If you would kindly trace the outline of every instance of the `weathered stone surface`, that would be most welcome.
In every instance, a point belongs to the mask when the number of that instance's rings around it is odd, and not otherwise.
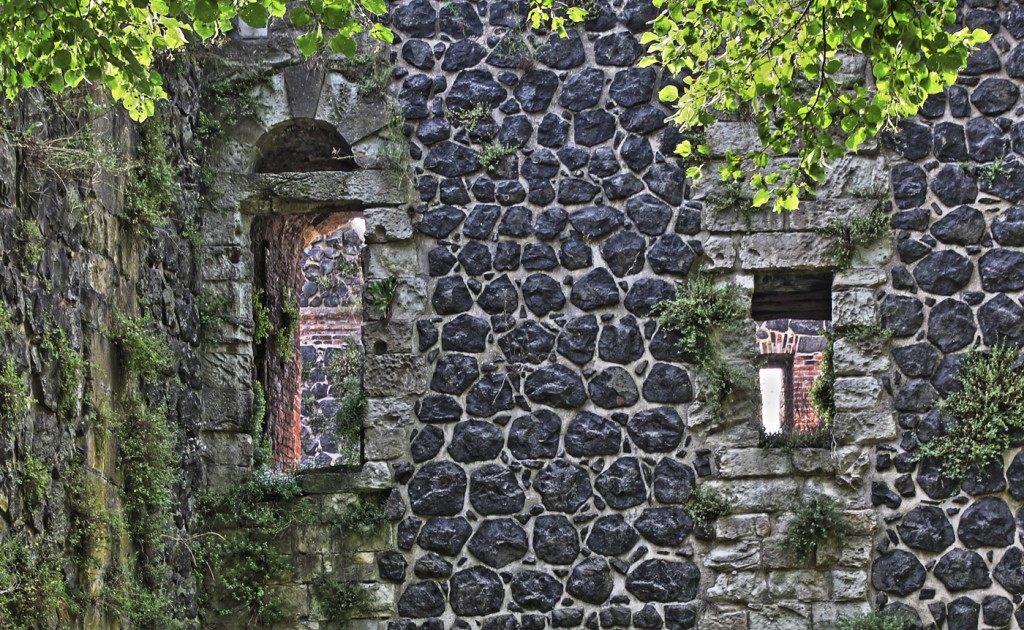
[[[881,322],[883,326],[892,330],[895,337],[906,337],[915,334],[924,322],[923,306],[919,299],[909,296],[894,295],[890,294],[885,296],[880,303]]]
[[[687,501],[695,485],[696,475],[691,467],[670,457],[666,457],[661,459],[654,469],[653,489],[655,497],[659,502],[667,504],[681,504]]]
[[[418,545],[426,550],[449,556],[457,556],[460,552],[472,533],[472,528],[467,520],[461,516],[453,518],[437,518],[431,519],[420,529],[417,541]]]
[[[485,461],[497,457],[504,445],[504,436],[499,428],[489,422],[478,420],[465,420],[456,424],[448,448],[449,455],[456,461],[462,462]]]
[[[552,565],[567,565],[573,563],[579,555],[580,549],[579,533],[567,517],[560,515],[541,515],[534,520],[533,537],[533,549],[539,559]]]
[[[450,588],[449,601],[454,612],[458,615],[464,617],[482,616],[498,612],[501,608],[504,601],[504,588],[500,578],[493,570],[477,566],[460,571],[453,575],[449,583]]]
[[[752,270],[769,269],[804,268],[826,267],[831,264],[830,244],[827,238],[818,234],[817,233],[764,233],[745,236],[740,239],[739,252],[739,262],[742,269]]]
[[[693,529],[693,522],[689,515],[681,508],[667,507],[659,507],[657,508],[646,508],[636,520],[634,524],[638,532],[647,540],[654,544],[662,546],[676,546],[682,543]]]
[[[1024,290],[1024,252],[1008,249],[996,248],[988,251],[979,258],[979,273],[983,290],[991,293]]]
[[[443,594],[437,582],[430,582],[420,582],[409,585],[403,593],[398,602],[398,614],[404,617],[420,618],[441,616],[446,608]]]
[[[479,376],[479,368],[476,358],[468,355],[458,354],[448,354],[440,358],[435,368],[430,384],[430,390],[457,395],[465,391]]]
[[[507,468],[498,464],[487,464],[473,471],[470,476],[469,485],[469,500],[474,509],[479,513],[484,515],[499,514],[511,514],[521,511],[525,503],[525,493],[513,472]]]
[[[991,585],[992,580],[989,575],[988,568],[981,556],[975,552],[962,549],[953,549],[941,557],[935,566],[933,573],[950,591],[957,592],[972,589],[985,588]]]
[[[626,589],[640,600],[646,602],[654,601],[663,602],[684,602],[692,600],[696,596],[700,575],[697,566],[686,560],[677,562],[657,559],[643,561],[626,576]]]
[[[595,268],[574,283],[570,296],[570,302],[582,310],[594,310],[602,307],[618,305],[619,299],[619,290],[613,276],[604,268]]]
[[[513,519],[495,519],[484,521],[478,525],[467,546],[470,553],[482,562],[493,568],[501,568],[522,558],[528,552],[528,543],[525,531]]]
[[[1000,293],[981,306],[978,312],[978,322],[982,332],[984,342],[990,346],[996,345],[1000,342],[1017,347],[1024,345],[1024,307],[1005,294]]]
[[[598,605],[606,602],[614,587],[614,583],[608,563],[604,558],[594,557],[583,561],[574,567],[566,585],[566,592],[570,595],[585,602]]]
[[[592,488],[589,475],[582,467],[564,460],[554,460],[546,465],[537,475],[533,484],[533,489],[538,492],[546,509],[558,512],[573,513],[592,496]]]
[[[535,371],[526,378],[524,386],[524,392],[529,399],[534,402],[560,408],[575,408],[585,404],[587,396],[582,379],[577,372],[561,364],[556,364],[543,367]]]
[[[942,250],[928,255],[922,261],[918,263],[913,272],[914,277],[921,289],[939,295],[952,295],[965,288],[970,281],[973,274],[973,265],[967,257],[950,250]]]
[[[920,506],[913,509],[906,514],[897,528],[900,536],[904,543],[913,548],[934,552],[942,551],[948,547],[954,542],[955,538],[952,526],[941,509],[933,506]]]
[[[993,576],[998,583],[1010,593],[1014,595],[1024,594],[1024,551],[1017,547],[1010,547],[995,566]]]
[[[423,516],[448,516],[457,514],[461,511],[464,504],[467,482],[466,474],[459,466],[450,462],[432,462],[424,465],[414,474],[408,489],[411,508],[415,514]]]
[[[639,399],[639,394],[634,380],[625,369],[616,366],[604,370],[592,379],[588,386],[590,396],[595,405],[606,409],[610,409],[633,406]]]
[[[639,535],[635,529],[626,522],[622,515],[616,514],[608,516],[603,516],[594,521],[589,535],[586,542],[588,548],[599,554],[607,556],[618,556],[629,552],[636,544],[639,539]]]
[[[1002,500],[994,497],[985,497],[976,501],[965,510],[961,517],[957,530],[957,534],[961,542],[966,546],[972,549],[985,546],[1005,547],[1013,544],[1016,527],[1010,507]]]
[[[685,423],[673,407],[658,407],[651,409],[647,409],[636,414],[627,422],[627,429],[632,440],[638,447],[649,452],[662,452],[674,450],[681,441]]]
[[[529,275],[523,283],[522,290],[524,302],[531,312],[540,317],[545,317],[549,312],[560,310],[564,305],[566,300],[559,283],[548,275],[537,273]]]
[[[594,486],[606,503],[615,509],[622,510],[638,505],[647,499],[647,489],[638,459],[630,457],[624,457],[618,459],[602,472],[596,479]]]
[[[926,575],[925,569],[916,557],[906,551],[896,550],[884,553],[875,560],[872,566],[871,575],[872,586],[881,591],[906,596],[920,588],[924,583]]]
[[[590,361],[594,354],[598,333],[597,318],[591,314],[569,320],[558,337],[557,346],[557,353],[578,364],[585,364]]]
[[[516,418],[510,425],[508,437],[508,444],[509,450],[513,456],[519,459],[553,458],[557,453],[561,428],[561,419],[551,411],[544,409],[539,409],[531,414]]]
[[[554,608],[562,594],[563,590],[562,583],[552,576],[540,571],[523,571],[515,574],[511,582],[510,588],[512,599],[526,610],[538,610],[544,612],[549,612]]]

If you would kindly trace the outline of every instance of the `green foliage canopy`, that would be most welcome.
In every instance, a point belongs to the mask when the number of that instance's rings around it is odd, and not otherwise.
[[[721,120],[750,120],[756,128],[761,146],[745,152],[727,152],[721,175],[724,181],[749,182],[756,190],[752,205],[759,208],[773,199],[775,211],[796,209],[801,194],[810,194],[813,184],[824,180],[828,164],[848,151],[854,151],[901,118],[916,114],[927,98],[953,83],[974,45],[988,40],[988,34],[980,29],[955,29],[957,0],[676,0],[652,0],[661,11],[641,40],[649,52],[640,65],[660,64],[680,80],[661,89],[660,99],[676,108],[670,119],[684,129],[699,128]],[[534,26],[544,24],[564,33],[564,20],[581,21],[580,13],[563,7],[559,0],[532,0]],[[683,157],[709,153],[708,147],[682,141],[675,151]],[[867,61],[871,76],[866,78],[855,71],[860,57]],[[770,164],[770,158],[795,155],[797,159]],[[688,174],[699,178],[700,166],[691,166]]]
[[[333,51],[351,56],[356,55],[355,35],[368,27],[372,37],[391,43],[391,31],[371,18],[387,12],[384,0],[307,0],[286,11],[286,0],[79,0],[3,0],[0,11],[0,86],[7,98],[13,99],[21,90],[42,84],[59,93],[84,82],[104,85],[116,101],[122,103],[134,120],[142,120],[153,114],[155,101],[166,97],[161,76],[153,68],[153,61],[163,51],[181,48],[187,44],[209,40],[230,30],[236,17],[253,27],[265,27],[270,18],[286,18],[301,32],[296,44],[307,58],[326,45]]]

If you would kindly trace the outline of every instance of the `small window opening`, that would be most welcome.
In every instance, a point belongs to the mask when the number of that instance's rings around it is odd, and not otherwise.
[[[763,274],[755,279],[755,290],[752,302],[752,315],[757,324],[756,337],[759,371],[759,387],[762,401],[761,424],[764,433],[772,434],[790,431],[807,432],[819,428],[822,423],[811,402],[811,390],[820,373],[823,353],[829,344],[824,334],[831,330],[831,274],[812,273],[804,274]]]
[[[329,171],[353,171],[358,169],[350,145],[333,126],[323,121],[308,119],[296,119],[268,131],[257,143],[259,157],[255,169],[257,173],[317,172]]]

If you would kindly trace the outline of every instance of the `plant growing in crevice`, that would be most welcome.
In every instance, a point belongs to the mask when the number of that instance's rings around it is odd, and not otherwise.
[[[1005,148],[1003,153],[995,158],[994,160],[985,164],[979,165],[974,168],[974,174],[981,182],[990,187],[993,186],[998,179],[1009,179],[1013,174],[1013,170],[1006,157]]]
[[[48,328],[39,346],[47,361],[55,363],[58,369],[57,374],[59,387],[58,400],[58,411],[64,416],[70,418],[75,413],[79,400],[79,385],[88,365],[81,353],[72,347],[64,330],[56,326]]]
[[[227,296],[214,293],[210,291],[205,290],[201,292],[198,301],[198,309],[200,324],[202,327],[207,328],[219,325],[225,321],[223,314],[229,311],[229,300]]]
[[[1024,428],[1024,363],[1020,359],[1018,350],[998,344],[987,352],[975,350],[967,354],[960,366],[959,377],[961,389],[949,395],[940,405],[941,412],[953,419],[942,434],[923,445],[918,452],[917,458],[932,457],[941,462],[943,474],[955,480],[964,479],[973,466],[980,468],[994,461],[999,461],[1011,442]]]
[[[684,506],[696,526],[701,530],[704,537],[708,538],[713,535],[713,526],[716,520],[730,513],[732,509],[732,503],[717,491],[706,486],[696,486]]]
[[[678,284],[675,297],[658,303],[651,309],[661,327],[679,334],[678,347],[684,353],[695,357],[698,363],[703,363],[717,351],[712,342],[715,333],[729,333],[737,331],[746,314],[741,301],[739,287],[732,284],[716,286],[712,278],[705,274],[699,273],[687,281]]]
[[[276,331],[275,340],[276,353],[280,360],[286,363],[293,361],[295,357],[295,342],[298,332],[300,317],[298,302],[287,288],[281,298],[280,324]]]
[[[479,153],[479,160],[482,168],[488,171],[493,171],[500,161],[506,157],[515,153],[518,149],[514,146],[505,144],[498,141],[493,141],[489,144],[484,146]]]
[[[392,306],[397,294],[398,286],[397,277],[391,276],[387,278],[371,280],[366,284],[365,293],[365,299],[367,304],[381,310],[385,320],[390,319]]]
[[[18,422],[27,410],[32,401],[25,380],[17,368],[13,357],[7,357],[0,371],[0,435],[10,436],[16,427]]]
[[[110,336],[122,353],[122,365],[126,374],[136,377],[144,384],[155,384],[161,376],[169,375],[174,365],[174,356],[166,340],[148,316],[131,317],[117,311],[114,315],[114,324],[109,331]]]
[[[410,158],[408,142],[404,132],[406,122],[403,110],[394,106],[391,111],[389,122],[380,133],[382,142],[377,149],[376,156],[384,168],[396,182],[402,182],[409,174],[409,162]]]
[[[834,263],[839,268],[848,268],[862,248],[888,233],[890,228],[890,222],[889,203],[885,200],[879,200],[867,216],[858,216],[848,220],[838,220],[831,222],[824,227],[818,230],[819,234],[830,238]]]
[[[263,289],[254,289],[252,293],[252,308],[254,324],[253,341],[255,345],[259,345],[268,339],[273,331],[273,325],[270,319],[270,309],[265,303],[264,299],[265,295]]]
[[[67,627],[70,615],[77,607],[68,593],[61,564],[61,555],[53,542],[36,542],[23,535],[12,535],[0,544],[0,627],[11,630],[31,630],[38,627]]]
[[[797,449],[812,448],[832,448],[835,444],[835,439],[831,430],[823,424],[820,424],[812,430],[799,430],[791,428],[785,428],[777,432],[767,433],[763,426],[759,427],[759,448],[775,448],[790,451]]]
[[[141,125],[135,161],[128,175],[128,183],[125,194],[125,218],[139,236],[150,239],[154,229],[164,224],[172,209],[176,187],[175,172],[169,149],[170,133],[166,115],[159,109],[156,115],[149,118]]]
[[[819,372],[808,392],[809,401],[820,422],[819,426],[826,430],[831,429],[836,412],[834,391],[835,381],[835,373],[833,363],[835,337],[832,332],[822,331],[827,343],[822,353],[822,357],[819,366]]]
[[[35,452],[30,448],[25,451],[21,464],[21,471],[17,481],[21,494],[28,505],[35,507],[41,506],[49,488],[50,476],[49,468],[40,460]]]
[[[472,132],[480,122],[491,115],[492,110],[486,103],[477,103],[471,107],[448,110],[448,117],[450,120],[464,128],[468,132]]]
[[[343,533],[350,534],[373,535],[378,534],[388,521],[385,511],[378,503],[360,499],[348,505],[337,522],[337,526]]]
[[[18,263],[21,270],[27,272],[41,261],[45,245],[45,241],[38,223],[33,219],[19,219],[16,224],[14,237],[18,245]]]
[[[271,84],[271,78],[262,70],[248,69],[212,78],[207,84],[202,96],[202,104],[196,126],[195,133],[200,142],[208,146],[212,142],[219,139],[226,130],[236,125],[246,118],[258,118],[262,111],[262,103],[259,98],[253,98],[252,93]]]
[[[828,540],[833,537],[841,535],[844,530],[841,514],[836,508],[838,503],[833,499],[825,496],[818,496],[800,506],[786,531],[782,546],[797,554],[807,557],[813,557],[817,549]]]
[[[366,612],[372,604],[372,599],[366,586],[351,580],[345,580],[323,574],[315,578],[312,584],[313,594],[320,609],[325,618],[332,621],[347,621],[355,614]]]
[[[254,446],[254,467],[258,468],[269,465],[272,459],[272,454],[269,440],[264,431],[264,423],[266,414],[267,404],[264,387],[258,379],[253,378],[253,408],[249,428],[249,433],[252,438]]]
[[[356,79],[357,94],[362,98],[369,100],[381,100],[386,97],[388,88],[393,80],[395,67],[390,58],[390,48],[386,46],[375,46],[375,50],[367,54],[358,54],[352,60],[360,70],[360,74]]]

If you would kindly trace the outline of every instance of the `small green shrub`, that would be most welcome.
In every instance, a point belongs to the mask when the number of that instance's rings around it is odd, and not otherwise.
[[[79,385],[87,367],[87,363],[80,352],[74,349],[71,345],[64,330],[58,327],[51,327],[46,332],[39,346],[48,361],[56,362],[58,366],[58,381],[59,385],[58,410],[64,417],[70,417],[74,415],[80,400],[79,393]]]
[[[952,479],[963,479],[973,466],[981,467],[1000,458],[1009,446],[1014,434],[1024,429],[1024,367],[1018,359],[1018,350],[999,345],[987,352],[973,351],[965,357],[960,367],[959,378],[962,389],[952,394],[941,403],[941,411],[954,419],[943,434],[923,445],[917,457],[933,457],[941,462],[943,473]]]
[[[867,216],[859,216],[849,220],[837,220],[820,229],[819,233],[832,239],[831,247],[836,266],[840,268],[849,267],[860,249],[888,233],[890,226],[890,218],[887,201],[879,201]]]
[[[684,507],[697,526],[709,532],[717,519],[730,513],[732,508],[731,502],[715,490],[704,486],[697,486],[690,495]]]
[[[858,324],[845,327],[840,330],[836,331],[835,335],[840,338],[862,343],[873,342],[886,342],[890,340],[895,332],[891,329],[877,324]]]
[[[23,497],[27,504],[37,507],[41,505],[47,494],[50,481],[50,469],[36,455],[31,449],[27,449],[23,458],[20,475],[17,482]]]
[[[702,378],[702,396],[710,407],[712,415],[717,417],[724,411],[726,403],[733,392],[744,385],[744,373],[738,368],[728,363],[718,353],[704,358],[699,365]]]
[[[185,224],[181,236],[191,245],[193,256],[198,256],[200,252],[203,241],[203,234],[199,224],[196,220],[190,219]]]
[[[28,408],[32,401],[23,377],[19,372],[12,357],[7,357],[0,372],[0,435],[10,436],[23,414]]]
[[[254,323],[254,334],[253,338],[254,344],[259,345],[269,338],[273,330],[273,325],[270,319],[270,311],[264,302],[264,293],[263,289],[255,289],[252,294],[252,308]]]
[[[710,340],[715,332],[734,332],[746,315],[740,298],[739,287],[735,285],[716,286],[710,276],[700,273],[684,283],[678,284],[675,298],[657,303],[652,310],[662,328],[678,333],[680,337],[678,344],[681,351],[696,357],[699,363],[713,353]]]
[[[225,131],[247,118],[257,118],[261,114],[262,104],[261,100],[252,96],[253,92],[271,84],[271,78],[261,70],[253,69],[213,78],[206,86],[195,131],[196,136],[200,143],[207,145],[220,138]]]
[[[135,162],[129,173],[128,183],[125,195],[125,218],[139,236],[150,238],[154,229],[165,223],[173,208],[174,196],[177,185],[169,147],[170,131],[165,113],[159,111],[141,124]]]
[[[361,70],[361,74],[356,78],[357,93],[360,97],[369,100],[383,100],[387,95],[387,90],[394,77],[395,66],[390,60],[389,47],[381,46],[371,54],[359,54],[353,60]]]
[[[993,186],[997,179],[1007,179],[1013,175],[1013,171],[1006,158],[1004,150],[1003,154],[997,157],[991,162],[974,167],[974,173],[980,181],[989,186]]]
[[[365,297],[366,303],[380,309],[384,314],[385,319],[390,318],[391,309],[393,302],[397,295],[398,285],[397,278],[393,276],[387,278],[372,280],[366,284],[365,293]]]
[[[396,183],[403,181],[409,175],[409,161],[410,157],[408,143],[404,132],[406,120],[402,109],[394,107],[388,124],[381,132],[382,144],[379,145],[375,155],[385,169]]]
[[[15,229],[15,237],[18,247],[18,262],[21,269],[27,272],[41,261],[45,246],[45,242],[38,222],[32,219],[18,219]]]
[[[796,512],[795,517],[787,530],[783,543],[784,547],[800,555],[813,556],[818,547],[831,537],[840,534],[844,528],[839,513],[836,509],[837,504],[835,500],[829,497],[819,496],[804,504]]]
[[[250,421],[249,432],[253,440],[254,447],[254,467],[259,468],[270,464],[272,456],[269,440],[263,432],[267,406],[264,388],[259,380],[253,378],[253,409]]]
[[[32,630],[39,627],[66,627],[70,614],[76,607],[66,589],[59,551],[47,544],[39,544],[24,538],[12,538],[0,543],[0,627],[10,630]]]
[[[133,628],[151,628],[163,630],[171,630],[184,627],[183,623],[176,618],[173,603],[167,595],[148,589],[134,572],[119,568],[106,574],[101,599],[106,608],[115,612]]]
[[[292,295],[290,290],[286,290],[285,294],[282,296],[280,325],[276,333],[276,351],[279,358],[286,363],[290,363],[295,357],[295,342],[298,332],[300,317],[298,302]]]
[[[474,131],[479,122],[491,115],[492,110],[486,103],[478,103],[470,107],[448,111],[448,118],[452,121],[461,126],[468,132]]]
[[[228,312],[229,306],[229,301],[227,296],[215,294],[204,290],[199,296],[198,307],[200,323],[202,327],[210,327],[215,326],[224,322],[224,313]]]
[[[315,578],[313,585],[313,594],[324,616],[330,620],[348,620],[355,614],[367,611],[372,603],[372,599],[366,587],[358,582],[342,580],[322,574]]]
[[[148,316],[130,317],[120,313],[115,313],[113,326],[109,334],[122,352],[122,364],[127,375],[140,379],[143,384],[155,384],[161,376],[170,374],[174,364],[174,356],[167,342]]]
[[[838,630],[905,630],[911,626],[912,620],[904,612],[873,612],[851,617],[839,618]]]
[[[384,509],[378,504],[362,500],[358,500],[348,506],[346,510],[339,519],[337,524],[340,530],[347,533],[373,535],[379,533],[388,521]]]
[[[809,391],[809,401],[821,423],[819,426],[827,430],[831,428],[836,412],[834,392],[835,374],[833,365],[834,343],[834,337],[832,333],[822,332],[828,342],[824,351],[823,350],[818,374]]]
[[[516,153],[517,147],[505,144],[497,141],[494,141],[483,147],[479,153],[479,158],[481,167],[488,171],[492,171],[503,158]]]
[[[117,443],[116,463],[123,480],[120,487],[124,516],[130,536],[142,547],[158,543],[169,521],[171,486],[175,477],[175,438],[166,417],[166,409],[162,406],[151,407],[135,392],[129,389],[121,399],[113,430]]]
[[[325,371],[331,384],[344,387],[346,379],[360,376],[362,369],[362,354],[357,341],[348,338],[343,346],[332,351],[325,367]]]
[[[6,305],[2,302],[0,302],[0,335],[5,334],[13,330],[14,326],[12,320],[11,315]]]

